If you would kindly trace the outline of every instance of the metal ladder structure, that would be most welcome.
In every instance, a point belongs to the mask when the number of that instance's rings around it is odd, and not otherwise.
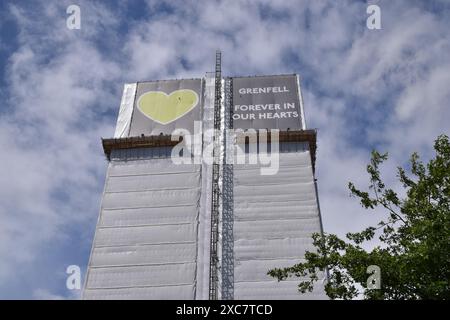
[[[222,279],[221,286],[221,300],[234,300],[234,235],[233,231],[234,217],[233,173],[234,143],[234,135],[230,129],[233,129],[233,122],[232,118],[233,112],[233,87],[231,78],[225,78],[224,83],[224,119],[223,142],[225,145],[223,154],[222,169],[222,201],[221,230],[221,247],[222,251],[221,272]]]
[[[216,50],[215,73],[215,88],[214,111],[214,145],[213,154],[212,191],[211,224],[210,253],[209,300],[218,300],[218,245],[219,231],[220,189],[219,185],[220,169],[220,148],[221,96],[221,83],[222,79],[221,72],[221,52]]]

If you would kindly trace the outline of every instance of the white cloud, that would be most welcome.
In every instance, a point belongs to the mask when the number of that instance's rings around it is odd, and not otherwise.
[[[40,288],[33,291],[33,293],[32,298],[36,300],[63,300],[68,299],[79,300],[81,297],[81,290],[71,290],[69,296],[64,296],[52,293],[49,291],[45,289]]]
[[[66,31],[65,24],[58,26],[62,19],[54,19],[58,12],[48,8],[56,5],[50,4],[45,10],[31,13],[25,9],[10,5],[11,11],[21,29],[18,49],[9,58],[7,72],[8,111],[0,119],[0,145],[3,151],[0,172],[2,179],[0,186],[0,215],[2,222],[0,226],[0,287],[6,286],[17,277],[25,277],[32,281],[39,282],[34,265],[46,251],[51,243],[56,241],[62,244],[68,240],[65,232],[70,226],[95,221],[95,213],[98,209],[104,166],[99,137],[111,135],[114,129],[111,117],[98,120],[100,114],[116,109],[118,92],[111,89],[110,84],[120,73],[117,64],[103,59],[104,55],[89,41],[91,33],[84,37],[60,36]],[[38,26],[26,15],[44,14]],[[36,28],[43,36],[43,40],[36,37]]]
[[[45,289],[36,289],[33,293],[33,298],[37,300],[63,300],[66,298],[62,296],[50,293],[50,292]]]

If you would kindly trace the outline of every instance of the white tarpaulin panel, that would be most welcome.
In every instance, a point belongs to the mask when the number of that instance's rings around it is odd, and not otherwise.
[[[149,225],[162,224],[191,223],[195,222],[198,208],[196,204],[190,205],[173,206],[157,207],[140,208],[120,209],[104,209],[103,214],[99,222],[99,226],[103,227],[124,226]]]
[[[128,192],[144,190],[148,191],[155,190],[180,189],[190,188],[194,185],[198,185],[200,180],[200,172],[194,172],[192,173],[182,173],[162,176],[158,175],[156,178],[155,175],[131,176],[117,176],[109,177],[108,183],[105,192],[123,192],[128,191]]]
[[[124,245],[147,244],[172,243],[187,242],[195,241],[196,235],[196,229],[194,224],[178,224],[176,225],[166,225],[144,226],[133,227],[103,228],[98,228],[96,236],[96,242],[97,246],[113,246]]]
[[[265,184],[275,183],[279,183],[280,180],[287,184],[303,182],[309,182],[311,179],[311,166],[283,166],[283,170],[278,172],[276,175],[268,175],[261,177],[260,173],[260,169],[250,169],[239,171],[239,175],[235,181],[241,185],[253,186],[251,185],[260,185],[263,177]]]
[[[195,262],[189,263],[169,264],[119,267],[109,267],[91,268],[90,275],[90,289],[107,288],[136,287],[172,285],[178,285],[193,284],[195,277]]]
[[[130,148],[129,152],[118,153],[110,164],[108,171],[101,209],[90,260],[84,294],[84,299],[193,299],[195,294],[197,262],[197,235],[201,182],[200,165],[174,165],[169,158],[163,159],[133,160],[133,152]]]
[[[136,160],[125,162],[119,161],[110,163],[108,177],[122,176],[126,175],[137,176],[149,174],[158,174],[165,177],[167,175],[190,172],[195,172],[200,169],[200,165],[175,164],[169,159],[152,159],[150,163],[148,162],[151,160]]]
[[[280,219],[289,219],[302,217],[303,218],[317,218],[317,204],[311,201],[310,205],[304,201],[286,201],[288,202],[281,203],[277,206],[278,210],[277,217]],[[273,215],[273,207],[267,207],[266,203],[261,202],[255,203],[251,203],[242,201],[241,203],[235,204],[234,211],[235,221],[248,220],[253,220],[257,219],[259,220],[272,219]]]
[[[274,278],[268,277],[267,273],[271,268],[292,266],[300,261],[304,257],[305,251],[313,251],[311,235],[315,232],[321,232],[320,220],[310,156],[308,150],[300,152],[280,153],[280,164],[278,173],[274,175],[261,175],[258,165],[235,165],[234,170],[234,231],[234,299],[308,299],[325,298],[323,287],[319,286],[311,293],[304,295],[299,294],[297,286],[301,279],[292,279],[278,283]]]
[[[120,138],[128,136],[130,128],[132,115],[137,86],[137,83],[124,84],[124,88],[121,102],[114,136],[116,138]]]
[[[276,279],[271,281],[265,281],[243,282],[235,283],[235,289],[234,287],[235,294],[234,298],[238,300],[240,299],[245,300],[249,299],[262,300],[299,300],[303,299],[308,300],[315,300],[324,299],[325,295],[323,289],[323,285],[321,281],[316,284],[313,291],[306,294],[300,294],[298,291],[298,286],[299,280],[291,280],[278,282]]]
[[[93,300],[127,300],[131,299],[136,300],[144,300],[159,299],[163,300],[176,299],[185,300],[190,299],[194,296],[195,290],[195,286],[192,284],[188,285],[184,285],[152,287],[136,287],[112,289],[93,289],[85,288],[83,298]]]
[[[235,221],[234,225],[235,229],[234,233],[235,239],[273,239],[296,238],[308,237],[314,232],[320,230],[320,222],[317,216],[316,218],[300,219],[295,219],[261,220]]]
[[[303,168],[311,168],[310,174],[311,174],[310,178],[312,178],[312,167],[309,151],[305,152],[285,153],[280,153],[279,161],[279,165],[280,169],[279,173],[281,173],[290,167],[294,167],[298,168],[298,172],[299,176],[303,171],[302,167]],[[251,164],[248,162],[244,164],[235,164],[233,167],[235,171],[242,170],[248,171],[246,170],[256,169],[260,170],[260,164]],[[275,175],[268,175],[261,177],[263,179],[276,180],[278,173]],[[237,176],[235,179],[239,179]],[[256,176],[253,177],[257,178]]]
[[[295,259],[304,256],[305,250],[312,250],[313,248],[311,238],[285,238],[283,239],[273,239],[235,240],[234,244],[235,252],[235,257],[237,261],[241,260],[264,259],[279,259],[290,258]]]
[[[180,243],[176,244],[172,243],[166,244],[139,245],[129,246],[101,247],[94,248],[91,259],[92,265],[99,266],[123,266],[129,264],[133,265],[175,263],[194,262],[196,257],[196,244],[194,243]]]
[[[313,182],[302,184],[298,183],[290,184],[266,184],[250,186],[242,186],[237,183],[234,188],[235,194],[235,201],[258,202],[267,202],[271,203],[274,202],[297,201],[313,202],[315,198],[314,186]]]
[[[163,190],[141,191],[129,192],[105,193],[103,199],[103,204],[104,208],[108,209],[131,208],[166,206],[175,204],[178,205],[189,205],[196,202],[200,195],[200,187],[192,189],[167,189]]]
[[[269,260],[257,260],[239,261],[237,265],[235,265],[235,282],[252,281],[272,281],[275,279],[266,274],[268,269],[277,268],[290,267],[296,264],[304,261],[304,259],[279,259]],[[319,277],[323,277],[323,274],[319,273]]]

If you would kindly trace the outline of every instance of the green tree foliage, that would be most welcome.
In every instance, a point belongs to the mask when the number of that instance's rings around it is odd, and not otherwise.
[[[269,270],[268,274],[281,280],[291,277],[302,277],[298,290],[303,293],[312,291],[314,282],[318,281],[320,272],[330,272],[325,287],[326,293],[332,299],[352,299],[362,294],[365,299],[450,299],[450,210],[449,206],[450,188],[450,145],[448,136],[441,134],[434,143],[435,157],[425,165],[415,152],[410,158],[410,175],[402,168],[398,167],[398,177],[406,192],[406,197],[400,198],[394,190],[386,187],[381,178],[379,167],[387,159],[387,155],[373,151],[370,163],[367,168],[370,178],[369,192],[358,190],[353,183],[348,183],[351,194],[359,199],[363,208],[368,209],[382,208],[383,216],[378,225],[369,227],[360,232],[347,234],[345,241],[332,234],[313,234],[314,252],[306,252],[305,262],[286,268]],[[366,269],[371,265],[377,265],[381,271],[381,289],[368,288],[367,280],[369,276]],[[364,250],[362,245],[378,236],[380,244],[370,251]]]

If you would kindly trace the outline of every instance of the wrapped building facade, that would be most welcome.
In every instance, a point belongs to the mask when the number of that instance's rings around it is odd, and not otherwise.
[[[224,78],[219,71],[204,78],[133,83],[125,85],[114,138],[102,140],[108,163],[105,186],[83,292],[83,299],[324,299],[323,281],[309,294],[299,294],[297,286],[300,279],[294,278],[279,282],[266,274],[269,269],[293,265],[301,261],[306,250],[313,250],[311,234],[322,231],[315,178],[316,131],[306,129],[298,75]],[[195,133],[188,140],[187,133]],[[257,135],[253,140],[253,129]]]

